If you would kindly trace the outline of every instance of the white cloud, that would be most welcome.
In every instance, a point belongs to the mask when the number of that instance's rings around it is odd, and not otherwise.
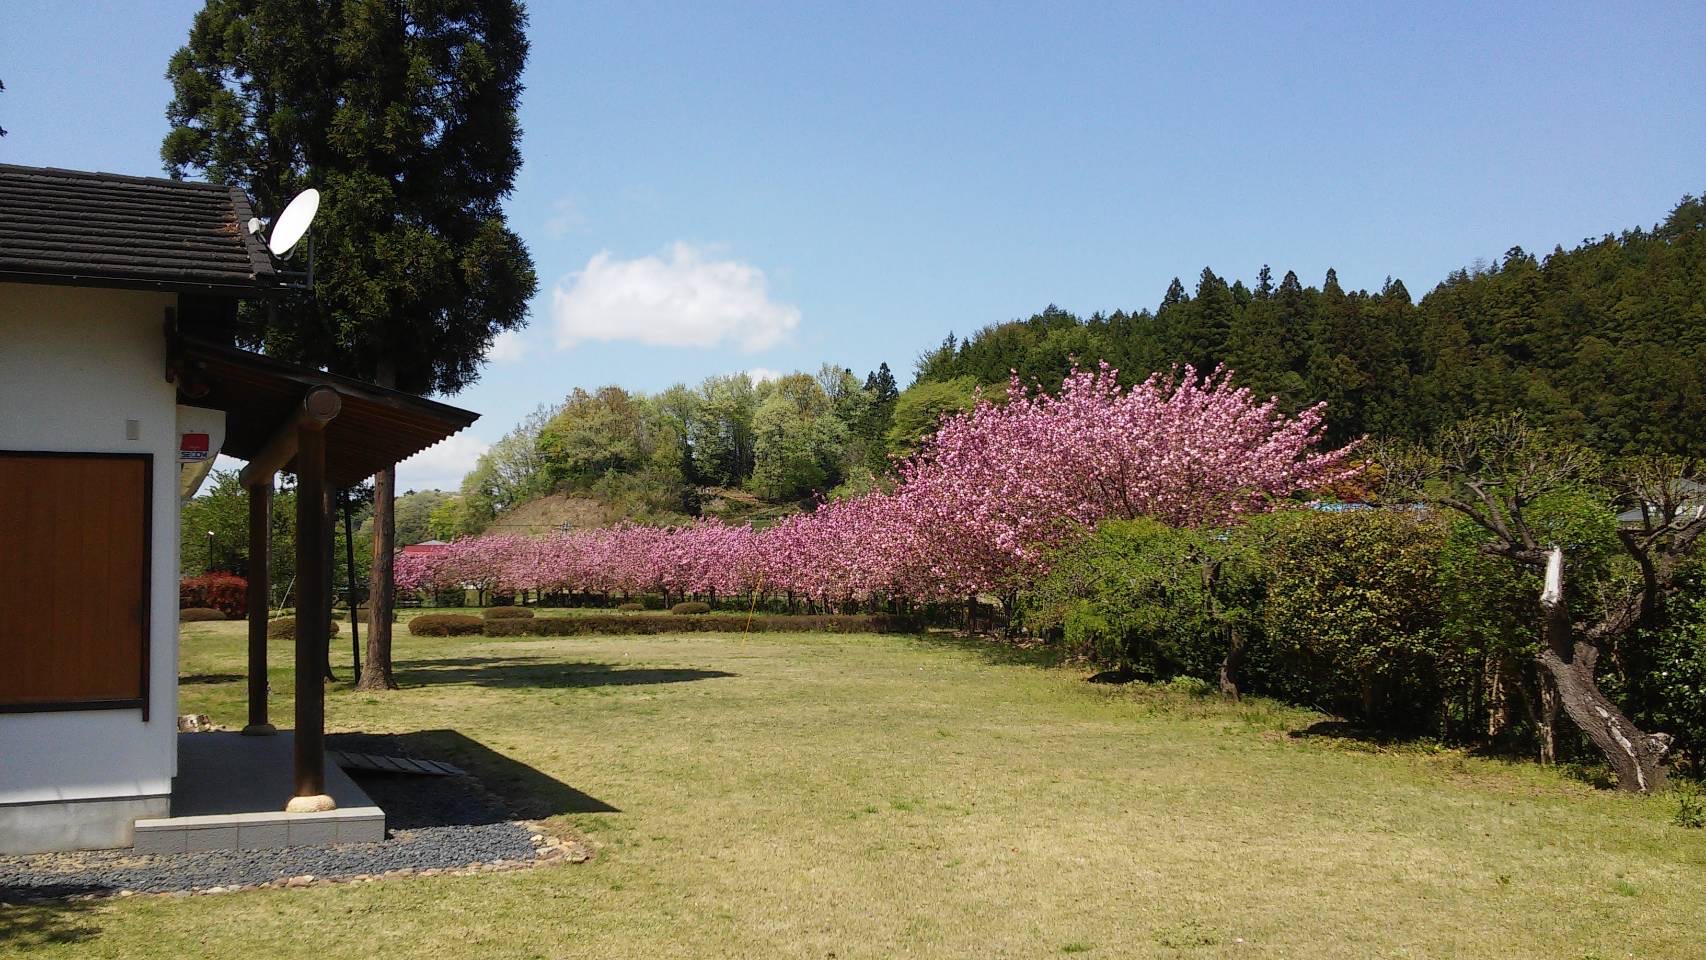
[[[472,469],[478,457],[489,449],[490,445],[463,431],[421,452],[397,465],[397,491],[430,489],[457,490],[464,475]]]
[[[784,375],[779,371],[763,367],[753,367],[745,371],[754,384],[778,380]]]
[[[524,357],[527,351],[527,345],[519,330],[507,330],[499,333],[495,338],[492,345],[486,354],[485,359],[494,363],[502,363],[518,361]]]
[[[729,342],[749,351],[763,350],[785,340],[800,322],[800,312],[795,306],[770,300],[764,270],[734,259],[713,259],[706,251],[678,241],[662,256],[620,261],[604,251],[594,256],[582,270],[554,289],[552,309],[558,346],[569,347],[583,341],[629,340],[652,345],[709,347]]]

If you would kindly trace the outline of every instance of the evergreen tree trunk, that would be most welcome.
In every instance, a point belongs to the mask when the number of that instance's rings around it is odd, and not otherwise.
[[[1564,593],[1562,550],[1554,548],[1549,555],[1545,584],[1540,600],[1544,619],[1544,638],[1536,660],[1555,686],[1562,709],[1604,756],[1617,776],[1619,789],[1630,792],[1648,793],[1663,787],[1667,773],[1663,763],[1670,747],[1670,736],[1661,733],[1647,734],[1640,730],[1600,691],[1594,678],[1594,665],[1599,651],[1592,642],[1576,639]]]
[[[392,628],[394,617],[395,486],[396,472],[393,464],[375,476],[373,511],[374,532],[372,562],[370,570],[370,618],[366,661],[356,688],[367,691],[397,690],[392,668]],[[395,372],[388,358],[381,358],[375,380],[381,386],[394,386]]]

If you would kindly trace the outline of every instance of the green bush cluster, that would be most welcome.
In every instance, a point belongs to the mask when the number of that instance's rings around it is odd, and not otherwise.
[[[483,625],[488,624],[527,622],[519,620],[500,620],[486,621],[481,617],[464,614],[424,614],[412,618],[408,624],[410,634],[416,636],[441,637],[475,635],[481,633]]]
[[[646,609],[645,604],[638,602],[629,601],[618,605],[615,609],[625,612],[638,612]]]
[[[179,610],[179,619],[180,623],[197,622],[220,621],[235,619],[220,610],[204,607],[189,607]]]
[[[292,616],[286,616],[269,621],[267,632],[269,639],[280,640],[290,640],[295,638],[296,630],[296,618]],[[331,636],[336,636],[341,632],[338,623],[334,620],[329,623],[329,631]]]
[[[1028,626],[1075,658],[1131,676],[1162,680],[1184,675],[1217,684],[1230,659],[1236,688],[1323,710],[1366,728],[1527,751],[1536,748],[1543,679],[1536,667],[1539,580],[1536,575],[1482,550],[1486,535],[1467,521],[1407,508],[1343,512],[1292,511],[1254,518],[1234,529],[1187,530],[1142,520],[1106,523],[1092,536],[1058,556],[1021,611]],[[1599,659],[1599,683],[1642,727],[1674,735],[1680,762],[1699,765],[1706,753],[1706,570],[1667,606],[1664,626],[1638,634]],[[1633,574],[1619,567],[1616,522],[1603,499],[1570,490],[1530,507],[1540,536],[1563,547],[1571,567],[1573,614],[1590,619],[1602,585]],[[1559,716],[1560,748],[1569,753],[1574,728]]]
[[[598,634],[652,634],[694,632],[817,632],[848,633],[895,633],[916,632],[918,624],[909,618],[886,615],[763,615],[750,617],[677,616],[673,614],[636,614],[628,613],[484,621],[483,632],[488,637],[593,635]]]
[[[510,606],[488,608],[482,611],[481,618],[488,620],[515,619],[529,619],[534,617],[534,611],[527,608]]]
[[[673,605],[670,609],[670,614],[683,615],[694,615],[710,613],[711,608],[707,603],[699,601],[684,601]]]

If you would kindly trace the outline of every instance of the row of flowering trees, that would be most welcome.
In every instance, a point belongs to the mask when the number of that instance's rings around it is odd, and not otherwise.
[[[983,399],[970,411],[947,418],[915,457],[901,464],[895,489],[828,503],[761,531],[710,520],[669,528],[623,525],[541,537],[488,536],[459,540],[439,555],[398,558],[398,585],[431,590],[465,586],[555,593],[790,596],[834,603],[885,598],[933,601],[991,592],[1005,599],[1045,573],[1052,552],[1112,518],[1152,517],[1177,526],[1236,523],[1241,516],[1270,510],[1295,493],[1328,485],[1352,473],[1348,449],[1319,450],[1324,408],[1317,406],[1293,415],[1235,385],[1226,369],[1202,378],[1190,367],[1124,389],[1106,363],[1093,370],[1075,369],[1055,395],[1012,381],[1004,403]]]

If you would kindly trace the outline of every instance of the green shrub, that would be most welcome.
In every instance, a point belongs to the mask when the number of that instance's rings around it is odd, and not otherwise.
[[[1447,697],[1446,677],[1457,672],[1462,651],[1446,641],[1438,565],[1445,542],[1445,525],[1434,519],[1392,509],[1359,512],[1299,514],[1278,528],[1269,546],[1271,567],[1265,616],[1266,634],[1280,652],[1293,656],[1303,673],[1287,698],[1321,707],[1362,724],[1406,732],[1436,729]]]
[[[1674,789],[1677,807],[1672,819],[1674,824],[1685,829],[1706,829],[1706,796],[1702,795],[1700,789],[1692,784],[1678,784]]]
[[[179,610],[179,621],[184,623],[193,622],[222,621],[233,619],[221,610],[203,607],[190,607]]]
[[[646,609],[643,603],[630,601],[622,603],[615,608],[619,611],[628,612],[638,612]]]
[[[705,614],[710,612],[710,606],[706,603],[698,601],[685,601],[673,605],[670,609],[671,614],[680,615],[686,615]]]
[[[267,634],[270,639],[281,640],[294,639],[296,634],[296,618],[292,616],[279,618],[269,621]],[[337,636],[341,630],[335,620],[329,623],[330,635]]]
[[[412,618],[408,624],[410,635],[438,637],[476,635],[482,632],[482,628],[487,622],[480,617],[464,614],[425,614]],[[494,620],[489,623],[522,623],[527,621],[519,620]]]
[[[488,608],[482,611],[481,616],[487,620],[510,619],[530,619],[535,616],[534,611],[526,608],[510,606]]]

